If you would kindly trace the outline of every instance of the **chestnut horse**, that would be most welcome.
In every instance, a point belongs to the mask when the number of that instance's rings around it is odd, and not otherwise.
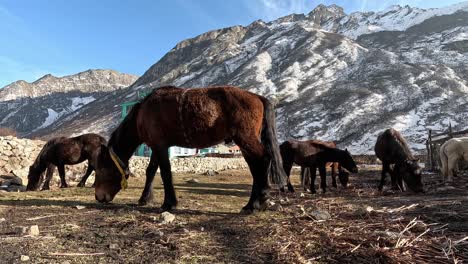
[[[375,147],[376,156],[382,161],[382,169],[379,190],[382,191],[385,183],[386,174],[390,173],[392,185],[392,188],[398,190],[404,190],[403,179],[408,186],[408,187],[415,192],[424,192],[421,177],[421,169],[418,163],[418,159],[413,156],[409,147],[402,135],[396,130],[392,128],[386,130],[378,136]],[[394,163],[394,168],[389,167]]]
[[[303,167],[309,167],[310,169],[312,180],[311,179],[310,189],[312,193],[316,193],[315,184],[316,170],[318,167],[321,178],[321,187],[323,192],[326,193],[326,164],[330,162],[339,162],[344,168],[353,173],[357,173],[358,169],[352,157],[348,151],[339,149],[331,145],[331,143],[317,140],[297,141],[299,140],[289,140],[280,145],[280,150],[283,161],[284,169],[288,178],[287,184],[289,191],[293,192],[294,190],[290,182],[289,177],[293,162]]]
[[[240,148],[253,176],[253,184],[250,199],[242,211],[246,213],[265,209],[268,196],[267,190],[269,186],[268,178],[269,174],[273,181],[281,186],[287,181],[283,168],[276,135],[274,108],[266,98],[236,87],[224,86],[205,88],[180,88],[170,86],[158,88],[133,107],[127,116],[112,134],[107,147],[102,145],[98,160],[98,166],[96,170],[95,195],[98,202],[110,202],[120,190],[126,187],[128,175],[128,161],[134,151],[143,142],[153,150],[146,172],[146,183],[139,204],[144,205],[151,201],[153,197],[153,178],[159,166],[164,187],[164,201],[162,205],[162,210],[170,210],[176,208],[177,202],[172,180],[172,176],[168,153],[168,148],[172,146],[178,146],[190,148],[205,148],[226,141],[234,141]]]
[[[61,182],[61,188],[69,187],[65,179],[65,165],[74,165],[82,162],[88,159],[88,167],[86,172],[79,183],[77,187],[84,187],[87,179],[94,169],[95,167],[95,159],[97,158],[98,150],[102,144],[106,144],[106,140],[99,135],[90,133],[71,138],[60,137],[49,140],[44,146],[38,155],[33,164],[29,169],[27,190],[37,190],[39,187],[43,178],[42,176],[45,170],[47,169],[46,179],[42,188],[42,190],[47,190],[55,169],[57,166]]]

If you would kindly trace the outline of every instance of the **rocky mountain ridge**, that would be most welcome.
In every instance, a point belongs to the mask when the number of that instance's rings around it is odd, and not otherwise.
[[[137,76],[127,74],[123,74],[112,70],[89,70],[73,75],[66,76],[58,78],[49,74],[31,83],[23,81],[18,81],[6,86],[0,90],[0,127],[7,127],[15,130],[20,136],[27,136],[37,130],[44,129],[68,114],[74,113],[82,107],[100,97],[129,86],[137,79]]]
[[[401,130],[415,150],[423,152],[427,129],[445,130],[450,122],[455,130],[468,128],[468,18],[468,1],[450,7],[438,9],[425,9],[395,6],[381,12],[354,13],[346,15],[339,6],[319,6],[308,14],[293,14],[270,22],[256,21],[247,26],[237,26],[211,31],[181,42],[150,68],[129,88],[115,92],[112,96],[101,97],[81,108],[79,112],[82,118],[70,118],[56,122],[47,129],[38,129],[33,136],[50,137],[59,133],[74,134],[92,131],[108,135],[120,121],[120,103],[136,99],[137,91],[154,89],[162,85],[172,85],[191,87],[228,84],[237,86],[268,97],[277,104],[278,129],[281,141],[290,138],[314,138],[337,141],[341,147],[347,147],[356,154],[371,153],[376,136],[386,128],[391,127]]]

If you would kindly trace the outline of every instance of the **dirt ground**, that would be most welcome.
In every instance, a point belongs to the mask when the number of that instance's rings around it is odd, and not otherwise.
[[[428,193],[420,195],[404,192],[376,191],[379,175],[378,167],[361,167],[360,173],[351,177],[349,187],[334,189],[328,176],[329,192],[316,194],[304,193],[298,185],[298,171],[292,178],[297,187],[297,193],[281,194],[272,190],[273,200],[276,204],[269,210],[246,216],[239,214],[240,209],[248,201],[251,185],[251,175],[246,171],[226,171],[214,176],[187,174],[175,174],[175,185],[180,207],[172,213],[177,217],[173,223],[163,224],[159,221],[162,198],[161,179],[157,179],[155,190],[155,204],[143,207],[135,205],[141,193],[145,178],[130,178],[130,188],[119,193],[112,204],[104,205],[95,203],[93,188],[54,189],[50,191],[19,193],[0,193],[0,263],[19,263],[22,255],[28,255],[30,263],[416,263],[468,263],[468,176],[455,178],[454,187],[441,187],[438,175],[427,173],[424,177]],[[39,225],[40,236],[21,235],[16,230],[19,226]],[[332,216],[329,220],[315,220],[312,216],[315,210],[326,211]],[[191,178],[199,179],[199,183],[186,183]]]

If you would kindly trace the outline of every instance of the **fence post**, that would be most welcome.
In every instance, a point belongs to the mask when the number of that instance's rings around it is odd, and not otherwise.
[[[427,157],[428,167],[432,172],[434,169],[434,163],[432,160],[432,129],[429,129],[429,134],[427,138],[426,144],[427,152]]]
[[[449,126],[448,133],[450,138],[453,138],[453,132],[451,124],[451,122],[449,122]]]

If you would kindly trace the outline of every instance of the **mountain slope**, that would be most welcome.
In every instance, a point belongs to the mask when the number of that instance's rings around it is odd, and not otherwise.
[[[120,91],[113,96],[99,99],[83,107],[79,112],[87,118],[71,118],[55,124],[48,130],[38,130],[35,136],[47,136],[81,130],[108,133],[119,121],[119,103],[134,99],[136,90],[149,89],[168,84],[189,87],[227,84],[240,86],[250,91],[267,96],[277,104],[277,116],[280,136],[282,140],[289,138],[316,138],[337,141],[341,147],[348,147],[355,153],[371,153],[377,133],[392,126],[402,131],[416,150],[423,150],[427,129],[444,129],[450,121],[456,130],[468,127],[468,56],[466,45],[468,39],[467,3],[447,8],[425,10],[406,7],[394,7],[378,13],[354,13],[347,16],[339,6],[319,6],[307,15],[290,15],[268,23],[257,21],[245,27],[238,26],[212,31],[181,42],[154,65],[128,89]],[[403,16],[411,18],[408,23],[397,23],[386,31],[390,19]],[[366,26],[369,30],[359,30]],[[371,26],[379,26],[378,30]]]
[[[60,78],[49,75],[43,77],[32,83],[28,83],[24,81],[18,81],[6,86],[0,90],[0,127],[8,127],[14,129],[20,136],[27,136],[38,130],[45,129],[65,116],[78,110],[85,105],[108,93],[131,85],[138,77],[126,74],[122,74],[111,70],[89,70],[73,75],[67,76]]]

